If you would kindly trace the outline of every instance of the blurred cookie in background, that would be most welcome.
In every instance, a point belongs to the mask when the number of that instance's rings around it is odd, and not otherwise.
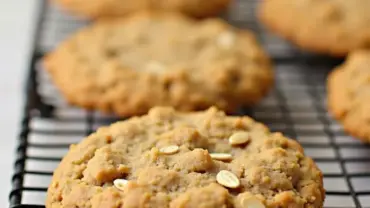
[[[90,18],[113,17],[121,16],[126,14],[143,10],[158,10],[176,12],[180,12],[195,17],[204,17],[213,16],[225,10],[232,0],[154,0],[133,0],[135,1],[127,0],[54,0],[53,1],[75,14],[81,16]]]
[[[266,0],[261,2],[258,13],[260,19],[268,29],[285,38],[291,41],[304,49],[314,52],[336,56],[345,56],[351,51],[356,49],[370,47],[370,1],[366,0],[281,0]]]
[[[146,113],[151,107],[159,105],[172,106],[179,110],[185,111],[206,109],[211,106],[216,106],[231,113],[241,106],[247,106],[255,104],[265,96],[273,84],[274,76],[269,59],[255,39],[251,32],[234,28],[218,18],[196,21],[179,14],[144,12],[125,18],[99,22],[79,31],[46,56],[44,61],[46,69],[50,73],[53,80],[69,103],[90,109],[95,109],[124,116],[128,116]]]
[[[353,52],[351,53],[344,64],[338,67],[329,75],[328,82],[328,106],[333,115],[343,124],[344,129],[352,135],[360,139],[365,142],[370,142],[370,63],[370,50]]]

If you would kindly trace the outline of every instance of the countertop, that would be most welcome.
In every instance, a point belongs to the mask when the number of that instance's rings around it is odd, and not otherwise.
[[[20,121],[22,115],[24,87],[24,82],[29,61],[29,55],[31,50],[35,17],[36,17],[38,1],[16,0],[0,0],[0,95],[1,99],[0,106],[0,126],[2,137],[0,140],[0,147],[1,157],[0,162],[1,166],[0,177],[0,183],[2,186],[0,189],[0,204],[8,205],[8,197],[11,187],[11,175],[13,171],[13,167],[16,139],[19,131]]]

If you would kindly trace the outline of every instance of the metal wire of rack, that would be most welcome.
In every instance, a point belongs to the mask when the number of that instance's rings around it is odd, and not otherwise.
[[[362,144],[344,133],[340,125],[334,121],[326,111],[326,98],[325,81],[328,72],[340,61],[305,53],[266,32],[257,22],[254,13],[258,0],[236,0],[223,17],[236,26],[253,30],[274,61],[276,70],[276,87],[264,101],[253,109],[241,109],[239,114],[249,114],[257,120],[265,123],[274,131],[280,131],[289,136],[298,140],[305,149],[306,154],[312,157],[324,173],[324,180],[327,196],[324,207],[370,207],[370,147]],[[106,115],[69,106],[64,102],[40,64],[43,54],[52,49],[63,39],[88,22],[83,20],[77,20],[43,0],[42,13],[38,27],[40,32],[36,35],[36,42],[28,77],[26,104],[20,132],[12,183],[13,187],[9,197],[10,207],[19,208],[23,207],[36,208],[44,208],[47,187],[51,179],[52,173],[67,150],[70,144],[78,142],[85,136],[96,130],[99,126],[106,125],[117,120],[113,115]]]

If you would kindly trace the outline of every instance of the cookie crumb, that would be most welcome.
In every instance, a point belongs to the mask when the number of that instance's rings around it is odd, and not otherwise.
[[[240,182],[238,178],[232,172],[224,170],[223,170],[219,172],[216,177],[217,182],[222,185],[229,188],[236,188],[240,186]]]
[[[232,145],[241,145],[246,143],[250,141],[250,137],[249,133],[245,132],[237,132],[232,135],[231,135],[229,139],[229,143]]]
[[[57,188],[59,184],[58,182],[54,182],[50,185],[54,188]]]
[[[227,49],[228,49],[234,46],[235,44],[235,36],[232,32],[228,31],[226,32],[224,32],[219,35],[217,40],[217,44],[221,47]]]
[[[129,167],[123,164],[119,164],[121,165],[118,165],[118,170],[123,173],[128,173],[130,169]]]
[[[164,154],[168,154],[168,155],[177,153],[179,150],[179,146],[175,145],[170,146],[164,147],[160,149],[160,153]]]
[[[107,135],[105,138],[107,144],[108,142],[108,144],[112,142],[113,137],[110,135]]]
[[[212,159],[223,161],[228,161],[232,160],[232,155],[227,153],[211,153],[210,155]]]
[[[255,197],[251,196],[251,197],[242,198],[240,201],[241,205],[241,207],[246,208],[265,208],[265,205],[259,200]]]
[[[128,180],[122,179],[115,179],[113,182],[113,183],[115,186],[117,188],[123,191],[124,191],[124,189],[128,182]]]
[[[160,74],[164,72],[166,69],[166,67],[161,63],[157,61],[150,61],[146,66],[145,70],[153,73],[155,73]]]

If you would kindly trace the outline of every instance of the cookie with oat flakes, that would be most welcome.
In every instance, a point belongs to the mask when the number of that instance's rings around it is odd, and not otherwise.
[[[48,190],[46,208],[78,207],[82,208],[115,207],[129,208],[160,207],[180,208],[184,207],[197,208],[208,208],[223,207],[238,208],[253,207],[257,208],[288,207],[306,207],[321,208],[325,197],[322,174],[310,157],[305,156],[302,148],[296,141],[286,138],[280,133],[271,133],[263,124],[258,123],[247,117],[228,116],[214,108],[201,112],[184,113],[175,111],[171,108],[154,108],[149,111],[148,115],[133,118],[104,127],[86,138],[79,144],[72,146],[54,173],[51,185]],[[242,142],[242,136],[249,139]]]
[[[362,50],[360,51],[352,52],[347,59],[345,63],[335,69],[328,77],[328,108],[332,113],[343,125],[344,129],[352,135],[360,139],[365,142],[370,142],[370,106],[368,102],[370,98],[370,50]]]
[[[259,10],[259,16],[262,22],[270,29],[281,36],[292,41],[299,46],[310,51],[328,54],[336,56],[345,56],[350,52],[357,49],[370,47],[370,1],[366,0],[297,0],[293,1],[289,0],[266,0],[261,2]]]
[[[128,116],[146,113],[150,108],[159,105],[173,106],[180,110],[196,110],[205,109],[213,105],[228,111],[234,111],[240,106],[245,106],[255,104],[264,97],[273,84],[273,72],[270,65],[269,59],[257,42],[251,32],[234,28],[226,23],[219,19],[209,19],[202,21],[195,21],[179,14],[159,13],[149,13],[145,12],[124,18],[99,22],[79,31],[46,56],[44,64],[52,79],[65,97],[70,103],[90,109],[96,109],[106,112],[113,112],[122,116]]]

